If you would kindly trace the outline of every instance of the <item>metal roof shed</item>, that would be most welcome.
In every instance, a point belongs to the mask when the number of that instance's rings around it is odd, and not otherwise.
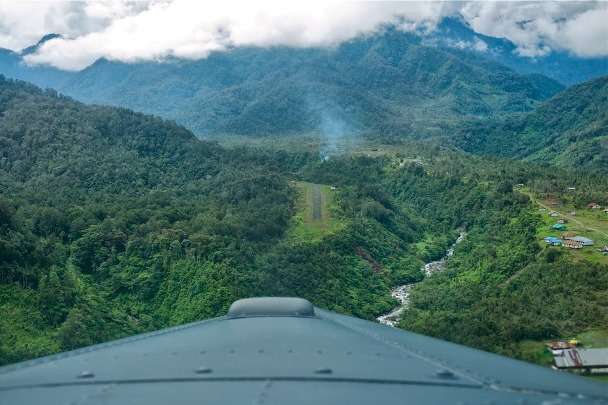
[[[584,246],[589,246],[593,245],[594,241],[588,238],[580,236],[576,236],[570,239],[581,242]]]
[[[590,371],[594,369],[608,369],[608,348],[594,348],[584,349],[573,348],[564,350],[561,354],[554,357],[555,366],[560,369],[584,369]]]

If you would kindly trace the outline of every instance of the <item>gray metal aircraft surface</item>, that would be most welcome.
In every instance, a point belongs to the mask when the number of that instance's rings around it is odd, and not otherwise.
[[[308,301],[296,298],[255,298],[234,302],[226,316],[132,337],[0,368],[0,405],[74,404],[386,404],[608,404],[608,385],[583,378],[366,321],[314,308]]]

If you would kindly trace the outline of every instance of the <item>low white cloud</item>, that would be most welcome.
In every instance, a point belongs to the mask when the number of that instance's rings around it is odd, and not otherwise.
[[[97,0],[93,2],[75,1],[57,1],[49,0],[45,1],[13,0],[0,0],[0,47],[18,50],[35,43],[43,36],[50,33],[57,33],[70,37],[76,37],[90,32],[101,31],[118,19],[130,14],[136,13],[147,7],[147,3],[127,1]]]
[[[385,24],[394,24],[402,30],[432,31],[439,20],[448,15],[461,15],[477,32],[509,39],[517,45],[517,52],[524,56],[541,56],[557,49],[570,51],[583,56],[608,56],[608,3],[588,2],[378,2],[317,2],[263,1],[209,3],[202,1],[174,0],[73,2],[53,1],[40,2],[0,0],[0,47],[17,49],[33,43],[44,34],[51,32],[63,34],[64,38],[49,40],[36,53],[26,56],[27,63],[52,65],[63,69],[76,70],[86,67],[101,57],[128,62],[159,60],[170,57],[194,59],[203,58],[213,51],[219,51],[238,46],[267,46],[282,45],[298,47],[334,45],[360,35],[373,32]],[[479,39],[461,46],[485,52],[488,45]]]
[[[297,47],[326,46],[337,44],[361,34],[373,31],[383,24],[402,24],[409,21],[415,27],[417,23],[434,24],[440,18],[443,7],[441,3],[428,2],[424,3],[325,3],[257,2],[212,4],[182,0],[149,2],[144,10],[117,18],[101,30],[91,32],[71,38],[56,39],[48,42],[36,53],[27,57],[27,62],[35,64],[49,64],[64,69],[81,69],[101,57],[128,62],[174,57],[192,59],[203,58],[213,51],[223,50],[235,46],[263,46],[284,45]]]
[[[464,50],[473,50],[479,52],[486,52],[489,48],[486,42],[479,38],[475,38],[473,41],[457,40],[446,39],[446,45],[456,48]]]
[[[584,12],[580,14],[574,19],[565,21],[562,25],[561,29],[556,36],[556,43],[566,49],[570,49],[575,50],[577,54],[584,56],[603,56],[608,55],[608,3],[604,3],[604,7],[600,9],[590,10]]]
[[[459,12],[476,32],[491,36],[507,38],[517,45],[517,51],[520,55],[531,57],[543,56],[555,50],[572,52],[577,55],[587,57],[608,56],[608,2],[566,2],[549,1],[545,2],[466,2]]]

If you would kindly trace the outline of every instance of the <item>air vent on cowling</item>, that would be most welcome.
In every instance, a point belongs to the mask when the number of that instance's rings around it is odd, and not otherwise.
[[[227,316],[231,318],[248,317],[279,316],[314,317],[315,313],[313,305],[307,300],[301,298],[289,297],[261,297],[257,298],[249,298],[236,301],[230,306]]]

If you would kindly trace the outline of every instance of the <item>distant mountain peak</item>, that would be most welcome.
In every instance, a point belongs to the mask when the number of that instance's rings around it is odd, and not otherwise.
[[[469,23],[460,15],[455,15],[453,16],[447,16],[441,19],[438,25],[439,28],[445,28],[443,29],[449,28],[458,30],[464,32],[473,34],[474,30],[471,28]]]
[[[58,38],[62,38],[62,35],[54,33],[50,33],[45,35],[35,44],[25,48],[21,51],[21,55],[26,55],[34,53],[45,43],[50,40]]]
[[[45,35],[37,42],[37,45],[40,45],[52,39],[58,38],[62,38],[62,34],[50,33]]]
[[[601,76],[608,73],[608,57],[589,58],[576,56],[564,50],[552,49],[545,44],[539,44],[545,51],[534,57],[519,53],[518,45],[506,38],[487,35],[475,31],[463,17],[459,16],[444,17],[432,33],[423,38],[423,43],[427,45],[471,51],[482,57],[490,59],[524,74],[540,73],[567,85],[575,84]],[[523,21],[518,22],[525,25],[529,22]]]

